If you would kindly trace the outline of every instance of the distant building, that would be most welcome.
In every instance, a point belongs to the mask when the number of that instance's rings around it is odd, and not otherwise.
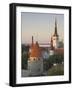
[[[45,47],[41,47],[41,50],[42,58],[45,59],[49,58],[49,49]]]
[[[50,55],[58,54],[62,54],[63,56],[64,52],[64,48],[62,47],[63,48],[59,48],[60,44],[59,43],[59,36],[57,30],[57,23],[55,19],[55,30],[53,36],[51,38],[51,44],[50,51]]]
[[[64,55],[64,48],[58,48],[54,50],[54,52],[55,54]]]
[[[51,37],[51,44],[49,52],[50,52],[49,55],[54,55],[54,50],[53,41]]]
[[[37,41],[36,42],[35,44],[33,41],[33,35],[32,38],[32,43],[29,50],[29,59],[32,61],[39,60],[41,57],[41,50]]]
[[[53,46],[54,48],[58,48],[59,44],[59,37],[57,31],[57,21],[55,19],[55,30],[53,36],[51,37],[53,44]]]
[[[41,55],[41,53],[42,55],[41,50],[37,41],[35,44],[33,40],[33,35],[32,38],[32,43],[29,50],[29,54],[28,65],[28,69],[30,73],[31,77],[33,75],[41,75],[43,72],[43,60]]]

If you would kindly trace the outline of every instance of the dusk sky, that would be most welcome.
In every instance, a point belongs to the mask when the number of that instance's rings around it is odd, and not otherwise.
[[[55,19],[56,17],[57,25],[57,29],[60,41],[61,40],[62,40],[64,36],[64,15],[62,14],[58,14],[44,13],[36,13],[26,12],[22,12],[21,15],[21,27],[22,33],[21,31],[22,35],[21,38],[22,36],[22,43],[31,43],[32,36],[34,36],[34,41],[38,41],[40,43],[48,43],[50,40],[52,34],[53,36],[55,24]]]

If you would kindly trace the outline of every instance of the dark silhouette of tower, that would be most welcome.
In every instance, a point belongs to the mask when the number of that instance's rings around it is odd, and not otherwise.
[[[32,37],[32,46],[34,42],[33,39],[33,35]]]
[[[55,18],[55,27],[54,36],[57,36],[58,38],[57,27],[57,22]]]

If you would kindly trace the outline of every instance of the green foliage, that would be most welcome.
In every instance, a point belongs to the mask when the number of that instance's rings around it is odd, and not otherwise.
[[[24,51],[28,52],[29,48],[28,44],[26,47],[24,44],[21,45],[22,49],[22,54]]]
[[[27,69],[28,61],[27,63],[28,59],[28,54],[29,48],[28,44],[27,46],[23,44],[21,45],[22,49],[21,56],[22,54],[21,59],[22,59],[21,62],[21,68],[23,69]]]
[[[52,54],[49,58],[48,62],[52,64],[56,63],[61,64],[64,60],[64,55],[54,54],[53,56]]]
[[[64,55],[63,55],[53,54],[55,55],[51,55],[48,59],[44,60],[44,71],[47,70],[52,67],[54,63],[57,64],[62,64],[60,63],[64,62]]]
[[[47,71],[50,67],[51,69],[52,64],[51,63],[50,64],[48,60],[44,60],[43,62],[44,66],[43,64],[44,68],[43,66],[44,71]]]
[[[28,58],[28,53],[23,53],[22,56],[22,64],[21,62],[22,66],[21,64],[22,68],[23,69],[27,69],[28,62],[27,64]]]
[[[51,76],[60,75],[64,75],[64,65],[62,64],[58,64],[55,66],[51,66],[53,67],[48,70],[48,75]]]

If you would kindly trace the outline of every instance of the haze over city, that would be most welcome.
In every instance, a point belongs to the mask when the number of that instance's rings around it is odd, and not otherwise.
[[[34,41],[38,41],[40,43],[47,43],[50,41],[52,34],[53,36],[55,25],[55,18],[57,22],[57,31],[59,36],[59,40],[62,40],[64,37],[64,15],[62,14],[58,14],[44,13],[36,13],[26,12],[22,12],[21,15],[21,27],[22,33],[21,31],[22,36],[21,34],[22,40],[22,44],[25,43],[31,43],[32,34],[34,37]]]

